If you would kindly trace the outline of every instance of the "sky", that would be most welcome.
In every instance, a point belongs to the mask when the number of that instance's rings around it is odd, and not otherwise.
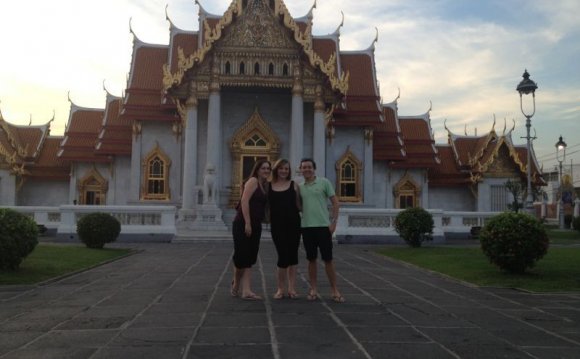
[[[313,35],[324,35],[335,32],[344,17],[340,40],[341,51],[365,50],[371,46],[378,31],[378,41],[375,46],[376,69],[383,103],[393,102],[401,92],[398,101],[399,116],[423,115],[432,107],[430,115],[436,142],[447,143],[447,127],[455,134],[484,134],[490,131],[495,119],[497,132],[514,127],[513,138],[516,144],[526,144],[525,118],[520,108],[520,97],[516,90],[526,68],[538,86],[535,98],[536,111],[531,120],[533,143],[536,154],[545,171],[553,170],[557,163],[555,144],[561,134],[568,145],[565,165],[580,163],[580,5],[578,0],[332,0],[317,0],[314,16]],[[198,30],[198,7],[193,0],[21,0],[0,2],[0,110],[7,122],[23,125],[41,125],[53,118],[51,135],[62,135],[67,124],[71,101],[82,107],[105,108],[106,91],[118,96],[124,92],[132,53],[133,32],[141,41],[153,44],[169,44],[169,25],[166,13],[176,27],[187,30]],[[285,4],[294,18],[307,15],[315,0],[286,0]],[[230,0],[198,0],[206,11],[221,15],[230,4]],[[532,108],[532,96],[523,96],[523,107],[528,114]]]

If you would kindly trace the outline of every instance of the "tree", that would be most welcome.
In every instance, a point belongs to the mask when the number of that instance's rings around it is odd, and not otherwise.
[[[512,204],[508,204],[508,208],[513,212],[518,213],[520,209],[524,207],[523,200],[524,189],[521,182],[515,179],[513,180],[509,179],[505,184],[506,190],[512,194],[513,200]]]

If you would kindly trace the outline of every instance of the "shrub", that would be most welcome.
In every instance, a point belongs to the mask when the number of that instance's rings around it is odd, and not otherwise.
[[[109,214],[98,212],[84,215],[77,223],[77,233],[80,239],[87,247],[100,249],[103,248],[106,243],[114,242],[120,234],[121,228],[120,222],[114,217]]]
[[[509,272],[522,273],[528,268],[532,268],[538,260],[542,258],[547,252],[549,244],[549,239],[545,230],[541,223],[534,217],[524,213],[505,212],[490,219],[480,233],[480,238],[481,248],[490,261],[501,269]]]
[[[580,217],[575,217],[573,220],[572,225],[574,230],[580,231]]]
[[[399,235],[403,238],[408,245],[412,247],[420,247],[424,240],[431,240],[433,231],[434,224],[432,216],[429,212],[421,208],[408,208],[398,214],[395,220],[395,229]]]
[[[38,229],[34,220],[20,213],[10,209],[0,209],[0,270],[17,270],[23,259],[27,257],[34,249],[38,243]]]

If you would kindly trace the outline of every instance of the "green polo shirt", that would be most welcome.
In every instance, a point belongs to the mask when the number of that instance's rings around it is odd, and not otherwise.
[[[299,185],[302,202],[302,213],[301,226],[302,228],[311,227],[326,227],[330,225],[328,206],[328,199],[335,196],[335,191],[330,181],[322,177],[315,177],[314,181],[308,183],[304,182]]]

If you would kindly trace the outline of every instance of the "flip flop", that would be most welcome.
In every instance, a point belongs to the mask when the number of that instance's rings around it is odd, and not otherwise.
[[[273,299],[278,300],[280,300],[284,298],[284,294],[279,292],[277,292],[273,295]]]
[[[296,293],[289,293],[288,296],[290,299],[298,299],[299,297],[300,296]]]
[[[241,298],[242,300],[251,301],[261,301],[262,299],[262,297],[256,294],[249,294],[251,295],[243,296]]]
[[[345,302],[345,298],[341,295],[334,295],[331,297],[334,302],[339,303],[343,303]]]
[[[317,293],[311,293],[313,292],[309,293],[308,294],[306,297],[308,301],[314,301],[318,300],[318,296]]]

